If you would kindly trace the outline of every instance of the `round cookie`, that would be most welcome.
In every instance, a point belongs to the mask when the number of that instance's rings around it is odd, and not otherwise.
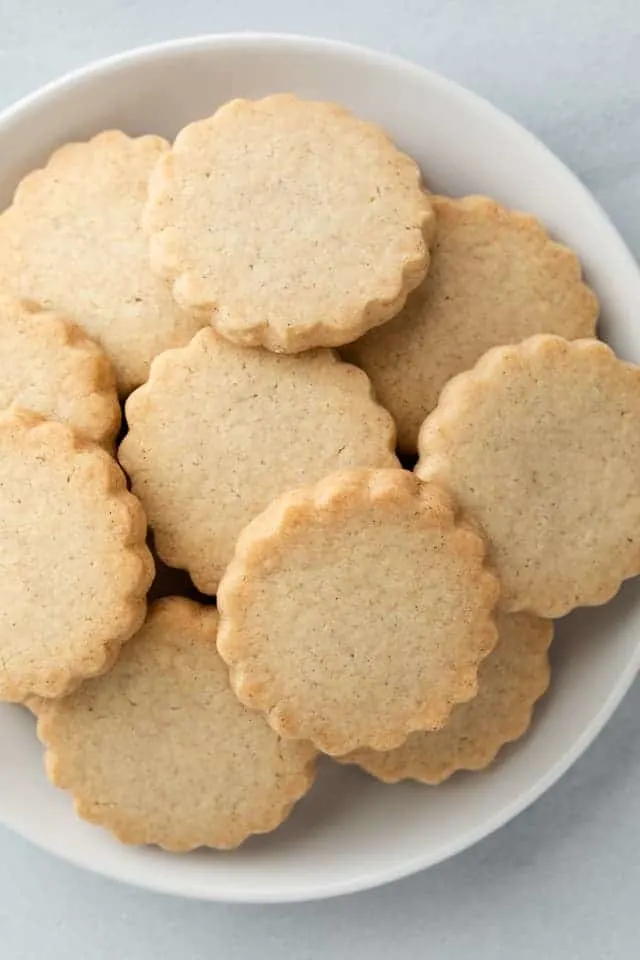
[[[357,368],[341,363],[331,351],[319,350],[292,357],[238,347],[206,328],[187,347],[163,354],[154,361],[149,381],[128,399],[126,409],[129,432],[120,447],[119,458],[145,508],[160,557],[170,565],[186,569],[201,592],[215,594],[219,580],[234,551],[236,541],[241,529],[283,491],[318,480],[334,471],[364,466],[399,467],[394,453],[395,427],[389,414],[374,402],[368,378]]]
[[[0,700],[21,702],[30,697],[57,697],[68,693],[84,678],[101,673],[110,666],[122,645],[139,627],[145,616],[147,590],[153,577],[153,563],[145,544],[146,522],[138,500],[126,491],[124,476],[112,458],[97,446],[81,443],[68,426],[21,411],[9,410],[0,415],[0,578],[4,598],[0,613]]]
[[[550,335],[535,336],[516,346],[497,347],[487,353],[472,370],[457,376],[444,389],[438,407],[425,422],[419,437],[420,458],[415,471],[421,478],[448,485],[463,509],[480,522],[489,540],[489,555],[502,581],[502,605],[509,611],[526,610],[548,618],[560,617],[578,606],[603,604],[615,594],[623,580],[640,572],[640,368],[617,359],[609,347],[595,340],[568,341]]]
[[[45,167],[28,175],[18,186],[12,205],[0,215],[0,287],[17,296],[37,301],[46,308],[63,311],[103,348],[112,363],[120,392],[124,395],[146,379],[151,359],[162,350],[184,344],[204,324],[192,313],[176,306],[167,284],[157,278],[148,264],[148,243],[140,224],[150,169],[170,145],[160,137],[130,138],[120,131],[107,131],[84,143],[69,143],[55,152]]]
[[[524,613],[514,614],[501,613],[497,619],[499,638],[496,648],[483,662],[479,672],[477,697],[455,707],[446,725],[437,732],[421,731],[412,733],[402,745],[391,751],[360,750],[338,759],[342,762],[355,763],[377,778],[389,783],[410,779],[429,784],[440,784],[458,770],[481,770],[492,762],[503,745],[521,737],[529,728],[534,705],[547,689],[550,677],[548,651],[553,633],[553,622]]]
[[[37,305],[0,293],[0,409],[12,405],[67,423],[81,438],[111,448],[120,424],[120,409],[111,365],[102,350],[87,337],[82,330],[62,315],[54,312],[41,310]]]
[[[568,248],[552,241],[540,223],[530,215],[505,209],[489,198],[473,196],[460,199],[431,197],[437,223],[428,276],[408,299],[404,309],[395,319],[345,349],[345,357],[363,368],[371,378],[380,401],[393,415],[398,426],[399,448],[406,453],[415,453],[420,424],[436,405],[441,389],[451,377],[471,367],[492,346],[518,342],[536,333],[553,333],[569,339],[594,336],[598,309],[596,297],[582,281],[579,260]]]
[[[309,743],[282,741],[260,715],[241,706],[230,689],[227,670],[216,651],[217,611],[182,598],[170,597],[153,604],[143,628],[126,646],[110,673],[87,683],[69,697],[53,703],[39,714],[38,735],[46,746],[46,767],[52,782],[73,794],[78,815],[113,832],[123,843],[154,844],[171,851],[187,851],[202,846],[233,848],[252,834],[272,831],[285,819],[294,803],[312,786],[315,751]]]
[[[286,353],[343,344],[394,316],[425,275],[433,218],[430,201],[421,184],[420,171],[413,160],[398,150],[379,126],[358,119],[336,104],[306,101],[287,93],[256,101],[234,100],[224,105],[212,117],[190,124],[178,134],[171,152],[160,159],[151,178],[145,224],[150,235],[152,267],[172,281],[175,299],[186,307],[205,310],[216,330],[235,342]]]
[[[421,485],[410,472],[390,470],[339,473],[312,487],[286,493],[245,529],[218,591],[221,620],[217,647],[230,668],[231,683],[241,702],[264,713],[281,736],[308,739],[327,754],[341,755],[363,746],[386,750],[397,746],[415,729],[440,729],[455,704],[476,696],[478,664],[496,646],[497,630],[492,613],[498,597],[498,580],[484,565],[484,543],[472,527],[455,515],[451,497],[436,485]]]

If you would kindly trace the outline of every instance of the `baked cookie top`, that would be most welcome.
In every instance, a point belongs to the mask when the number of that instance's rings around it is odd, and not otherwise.
[[[360,750],[338,759],[342,762],[354,763],[381,780],[389,782],[411,779],[430,784],[439,784],[458,770],[481,770],[492,762],[502,746],[522,736],[529,727],[535,703],[547,689],[550,677],[548,650],[553,634],[553,623],[526,613],[512,614],[501,613],[497,618],[499,637],[497,646],[480,666],[477,697],[455,707],[445,726],[439,731],[421,731],[412,733],[402,745],[390,751]]]
[[[400,450],[415,453],[419,429],[426,416],[435,408],[441,390],[449,379],[472,366],[492,346],[518,342],[537,333],[552,333],[568,339],[594,337],[599,305],[594,294],[582,281],[579,260],[567,247],[553,241],[538,220],[527,214],[506,209],[487,197],[472,196],[456,199],[435,196],[431,198],[437,221],[428,276],[409,298],[400,315],[345,349],[345,357],[363,368],[371,378],[380,401],[392,413],[397,423]]]
[[[562,616],[577,606],[603,604],[616,593],[623,580],[640,572],[640,368],[619,360],[608,346],[596,340],[567,341],[551,335],[537,335],[516,346],[497,347],[488,352],[471,371],[459,375],[445,387],[435,412],[426,420],[419,437],[420,458],[416,470],[419,477],[448,485],[463,509],[479,521],[489,541],[489,555],[502,581],[502,605],[509,611],[526,610],[549,618]]]
[[[16,295],[39,302],[43,307],[63,311],[103,348],[114,368],[120,393],[126,394],[146,379],[151,359],[162,350],[186,343],[204,322],[175,305],[168,285],[156,277],[149,267],[148,241],[141,228],[141,212],[146,201],[149,172],[159,157],[169,149],[167,141],[155,136],[131,138],[118,131],[105,131],[87,142],[66,144],[53,154],[44,168],[31,173],[18,185],[12,205],[0,215],[0,287]]]
[[[492,612],[498,597],[498,581],[484,564],[484,544],[478,533],[455,513],[450,496],[438,486],[419,483],[413,474],[397,470],[362,470],[333,475],[317,485],[284,494],[245,529],[217,593],[221,624],[218,640],[219,652],[229,665],[232,685],[242,703],[265,712],[270,723],[282,736],[309,739],[327,753],[339,755],[361,746],[387,750],[399,745],[414,729],[438,729],[445,723],[454,705],[476,695],[478,666],[498,640]]]
[[[100,673],[110,666],[123,643],[138,629],[145,616],[146,594],[153,577],[153,562],[145,545],[146,523],[139,501],[126,490],[124,475],[111,456],[97,446],[81,443],[68,426],[12,409],[0,414],[0,577],[4,597],[0,612],[0,700],[21,701],[29,696],[54,697],[65,695],[83,679]]]
[[[217,611],[182,598],[172,597],[155,602],[142,629],[126,645],[111,672],[87,683],[70,696],[38,710],[38,735],[46,746],[46,767],[52,782],[73,794],[79,816],[110,829],[122,841],[132,844],[154,844],[173,851],[186,851],[201,846],[233,848],[252,834],[273,830],[286,818],[294,802],[308,790],[314,778],[314,749],[307,743],[281,741],[261,715],[243,707],[230,690],[227,670],[216,651]]]
[[[400,467],[394,453],[395,427],[389,414],[374,402],[368,377],[355,367],[340,362],[330,350],[316,350],[293,357],[233,345],[206,327],[184,348],[164,353],[154,361],[148,382],[127,399],[126,412],[129,432],[120,446],[119,458],[145,508],[160,557],[170,565],[186,568],[201,591],[214,594],[243,527],[285,490],[315,481],[337,470],[364,466]]]
[[[112,368],[104,352],[85,335],[82,330],[61,314],[42,310],[35,304],[0,293],[0,408],[15,405],[42,415],[65,422],[83,439],[111,448],[120,424],[120,410]]]
[[[261,345],[278,352],[295,352],[319,346],[335,346],[348,342],[397,313],[409,292],[425,277],[433,216],[416,163],[397,149],[380,126],[358,119],[340,106],[280,94],[256,101],[234,100],[221,107],[212,117],[192,123],[179,133],[171,151],[159,159],[151,178],[145,224],[150,236],[152,266],[173,283],[174,296],[183,306],[206,311],[214,327],[227,338],[248,346]]]

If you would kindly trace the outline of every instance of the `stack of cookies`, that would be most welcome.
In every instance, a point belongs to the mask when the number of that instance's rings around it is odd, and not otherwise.
[[[279,94],[256,102],[234,101],[181,131],[174,142],[110,131],[63,147],[21,183],[0,221],[0,561],[5,600],[0,615],[0,699],[26,705],[36,714],[50,778],[73,795],[79,814],[130,843],[151,843],[173,850],[235,847],[252,834],[273,830],[312,785],[318,753],[359,766],[381,780],[439,783],[460,770],[479,770],[528,729],[534,705],[548,686],[552,620],[578,606],[605,603],[640,566],[640,372],[596,339],[597,303],[572,252],[552,240],[537,220],[483,197],[451,198],[430,194],[416,165],[380,128],[337,106]]]

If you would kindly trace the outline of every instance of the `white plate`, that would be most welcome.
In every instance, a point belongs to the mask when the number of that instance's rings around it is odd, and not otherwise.
[[[47,784],[31,718],[21,708],[0,704],[0,820],[53,853],[101,873],[156,890],[207,899],[238,901],[282,901],[325,897],[375,886],[439,862],[486,836],[531,803],[560,776],[596,736],[632,682],[640,662],[640,584],[629,583],[613,603],[602,609],[578,612],[561,624],[554,646],[553,687],[539,708],[531,734],[482,775],[460,775],[436,790],[413,785],[383,786],[354,771],[326,765],[314,792],[297,807],[289,822],[272,836],[252,840],[235,853],[200,852],[177,857],[152,849],[129,849],[76,818],[69,797]],[[577,250],[602,303],[604,337],[625,357],[640,363],[640,274],[622,240],[589,193],[549,151],[521,127],[475,95],[427,71],[394,58],[334,42],[301,38],[247,35],[197,38],[127,53],[71,75],[28,98],[0,118],[0,203],[7,203],[20,176],[43,161],[57,144],[115,126],[132,133],[156,132],[171,137],[186,122],[209,114],[227,98],[290,90],[306,96],[340,101],[361,115],[381,122],[401,146],[419,160],[432,189],[454,194],[481,192],[541,217],[553,233]]]

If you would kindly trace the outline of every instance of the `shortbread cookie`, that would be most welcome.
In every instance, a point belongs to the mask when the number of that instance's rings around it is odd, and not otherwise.
[[[0,408],[14,405],[66,423],[83,439],[111,448],[120,424],[120,410],[112,368],[103,351],[84,334],[82,330],[61,314],[42,310],[35,304],[0,293]]]
[[[345,344],[395,315],[426,273],[433,214],[415,162],[397,149],[379,126],[360,120],[336,104],[306,101],[285,93],[257,101],[233,100],[207,119],[192,123],[178,134],[171,153],[162,156],[152,174],[145,223],[151,238],[152,267],[173,282],[174,297],[185,307],[205,310],[215,328],[227,338],[248,346],[262,345],[277,352],[296,352],[313,347]]]
[[[394,453],[395,427],[389,414],[373,401],[369,380],[359,369],[340,362],[331,351],[319,350],[295,357],[276,355],[264,350],[251,350],[229,343],[207,327],[185,348],[165,353],[154,361],[149,381],[129,398],[126,408],[129,431],[119,450],[120,460],[145,508],[160,557],[171,565],[187,569],[200,591],[213,594],[234,549],[240,530],[277,496],[291,488],[316,481],[337,470],[366,466],[399,467]]]
[[[361,366],[370,376],[381,403],[392,413],[397,423],[400,450],[408,453],[415,452],[419,427],[426,416],[435,407],[441,389],[451,377],[473,366],[484,352],[495,345],[516,343],[536,333],[553,333],[569,339],[594,336],[599,304],[591,290],[581,281],[580,262],[568,248],[552,241],[540,223],[530,215],[507,210],[488,198],[472,196],[461,199],[432,197],[436,220],[436,231],[429,273],[420,287],[410,296],[403,311],[394,320],[346,348],[345,357]]]
[[[397,746],[415,729],[440,729],[455,705],[476,695],[478,664],[495,647],[497,631],[492,614],[498,595],[498,580],[484,565],[484,542],[471,526],[456,516],[450,496],[434,484],[421,485],[408,471],[352,471],[330,477],[315,486],[286,493],[246,528],[240,538],[234,559],[221,580],[218,595],[221,623],[218,642],[221,655],[230,666],[232,686],[242,703],[265,712],[270,723],[282,736],[309,739],[326,753],[340,755],[361,746],[387,750]]]
[[[355,763],[379,779],[392,783],[408,778],[430,784],[439,784],[460,769],[476,771],[486,767],[493,761],[502,746],[521,737],[528,729],[535,703],[547,689],[549,682],[548,648],[553,634],[553,623],[526,613],[503,614],[497,618],[499,639],[496,649],[483,661],[479,672],[477,697],[455,707],[445,727],[435,732],[415,732],[399,747],[391,751],[360,750],[339,759],[343,762]]]
[[[419,438],[420,459],[416,469],[419,477],[448,485],[463,508],[480,522],[490,542],[489,554],[501,577],[505,610],[525,610],[547,617],[560,617],[576,606],[603,604],[615,594],[623,580],[640,572],[640,368],[618,360],[609,347],[595,340],[568,341],[549,335],[538,335],[517,346],[497,347],[487,353],[474,369],[453,379],[443,392],[437,410],[426,420]]]
[[[125,394],[146,379],[151,359],[162,350],[186,343],[204,322],[175,305],[168,285],[153,274],[148,263],[148,243],[139,222],[146,198],[149,171],[168,148],[167,141],[153,135],[132,139],[117,131],[108,131],[85,143],[70,143],[55,152],[44,169],[31,173],[19,185],[12,205],[0,217],[0,286],[15,295],[36,301],[48,308],[63,311],[103,348],[113,365],[120,391]]]
[[[146,522],[138,500],[126,491],[124,476],[112,458],[97,446],[80,442],[68,426],[14,409],[0,414],[0,578],[3,600],[0,610],[0,699],[20,702],[30,696],[55,697],[66,694],[84,678],[101,673],[111,665],[122,643],[138,629],[145,616],[146,592],[153,577],[153,563],[145,545]]]
[[[51,780],[74,795],[77,812],[83,818],[110,829],[122,841],[133,844],[155,844],[171,851],[186,851],[201,846],[232,848],[252,834],[272,831],[286,818],[294,802],[307,792],[313,780],[315,750],[306,742],[283,742],[260,715],[241,706],[230,689],[227,669],[216,652],[217,611],[182,598],[172,597],[154,603],[142,630],[127,644],[114,668],[105,676],[86,682],[78,691],[40,711],[38,733],[47,748],[46,765]]]

